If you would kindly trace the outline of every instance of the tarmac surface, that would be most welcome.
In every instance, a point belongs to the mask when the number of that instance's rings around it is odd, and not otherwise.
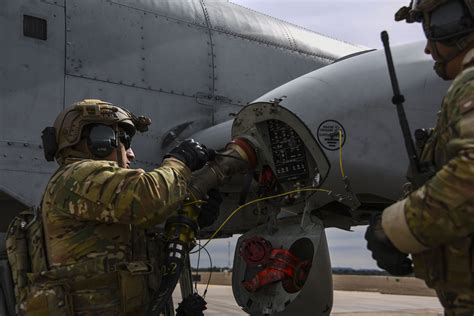
[[[443,315],[441,306],[436,297],[423,296],[383,294],[375,292],[340,291],[336,290],[334,293],[334,301],[331,315],[350,315],[363,316],[402,315],[425,316],[432,316]],[[234,316],[241,315],[247,315],[237,304],[234,299],[231,286],[221,285],[210,285],[206,295],[207,309],[204,313],[206,315]],[[176,306],[181,300],[180,293],[178,287],[173,294],[173,299]],[[202,284],[198,284],[198,291],[202,295],[206,286]]]

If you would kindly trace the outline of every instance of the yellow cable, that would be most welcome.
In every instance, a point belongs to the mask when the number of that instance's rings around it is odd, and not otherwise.
[[[293,193],[304,192],[320,192],[331,193],[331,191],[325,189],[305,188],[301,188],[303,189],[298,189],[279,194],[267,197],[256,199],[246,203],[240,206],[231,213],[226,219],[211,236],[208,240],[202,247],[206,247],[207,245],[220,231],[230,220],[230,219],[242,209],[252,204],[259,202],[276,198],[285,196]]]
[[[345,176],[344,169],[343,169],[342,152],[342,131],[343,130],[339,129],[339,163],[340,167],[341,175],[344,179]]]

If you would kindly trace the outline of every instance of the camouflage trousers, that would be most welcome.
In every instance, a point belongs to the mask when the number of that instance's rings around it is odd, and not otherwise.
[[[444,308],[445,316],[470,316],[474,315],[474,290],[468,290],[461,292],[456,291],[452,290],[442,289],[436,289],[436,292],[441,303]]]

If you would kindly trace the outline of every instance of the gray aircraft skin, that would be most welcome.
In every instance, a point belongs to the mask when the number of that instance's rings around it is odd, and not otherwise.
[[[236,250],[233,287],[236,300],[248,314],[329,315],[332,305],[331,268],[324,227],[338,227],[344,229],[363,223],[371,212],[378,211],[401,196],[407,161],[395,108],[390,102],[392,94],[383,52],[377,51],[346,58],[363,52],[365,48],[338,41],[223,0],[156,1],[106,0],[6,0],[0,6],[0,34],[4,45],[0,53],[0,199],[2,207],[0,231],[5,233],[9,220],[22,209],[39,205],[45,185],[58,165],[44,161],[40,138],[42,128],[52,125],[57,114],[67,105],[85,98],[98,98],[127,107],[135,113],[150,116],[153,121],[150,131],[134,138],[134,148],[137,158],[134,165],[148,170],[160,164],[163,154],[180,140],[193,137],[210,147],[220,149],[234,136],[250,136],[235,124],[255,108],[269,109],[260,125],[276,119],[287,123],[301,141],[310,177],[296,181],[281,181],[281,188],[291,190],[305,183],[330,190],[332,194],[318,193],[297,198],[298,203],[261,211],[260,207],[250,207],[234,217],[218,236],[223,237],[243,233]],[[242,241],[251,236],[262,236],[286,248],[307,240],[311,242],[299,247],[302,256],[312,259],[312,266],[305,286],[296,293],[289,293],[277,283],[252,295],[242,289],[241,282],[247,268],[238,253]],[[448,85],[435,77],[430,59],[424,55],[422,43],[393,48],[402,91],[407,98],[406,109],[412,129],[433,126],[438,108]],[[213,226],[200,233],[202,237],[209,236],[238,204],[245,176],[236,176],[221,188],[226,197],[219,219]],[[274,148],[262,141],[268,136],[254,135],[262,157],[276,171],[271,155]],[[252,179],[246,201],[258,196],[258,182]],[[0,263],[2,275],[6,265],[4,259]],[[6,284],[2,281],[0,290],[6,292]],[[5,304],[0,294],[0,312]],[[274,116],[272,109],[278,109],[279,117]],[[342,146],[337,136],[341,129]]]

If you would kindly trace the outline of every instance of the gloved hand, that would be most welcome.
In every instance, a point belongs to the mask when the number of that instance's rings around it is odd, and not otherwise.
[[[408,255],[398,250],[389,239],[383,230],[381,219],[381,215],[374,215],[370,218],[368,227],[365,234],[365,238],[367,241],[367,247],[372,253],[372,257],[376,260],[378,267],[385,270],[391,274],[397,276],[402,276],[410,274],[413,272],[412,262]]]
[[[218,217],[219,213],[220,206],[223,200],[223,199],[218,189],[212,189],[207,192],[208,197],[207,202],[202,205],[198,217],[198,224],[200,228],[203,228],[212,225]]]
[[[165,155],[165,158],[172,157],[177,159],[181,161],[193,171],[200,169],[204,166],[209,159],[209,155],[207,150],[205,146],[200,144],[192,139],[186,139],[175,147],[170,152]]]
[[[207,303],[198,293],[194,293],[186,297],[180,304],[179,302],[178,307],[176,310],[176,316],[204,316],[203,311],[207,309]]]

